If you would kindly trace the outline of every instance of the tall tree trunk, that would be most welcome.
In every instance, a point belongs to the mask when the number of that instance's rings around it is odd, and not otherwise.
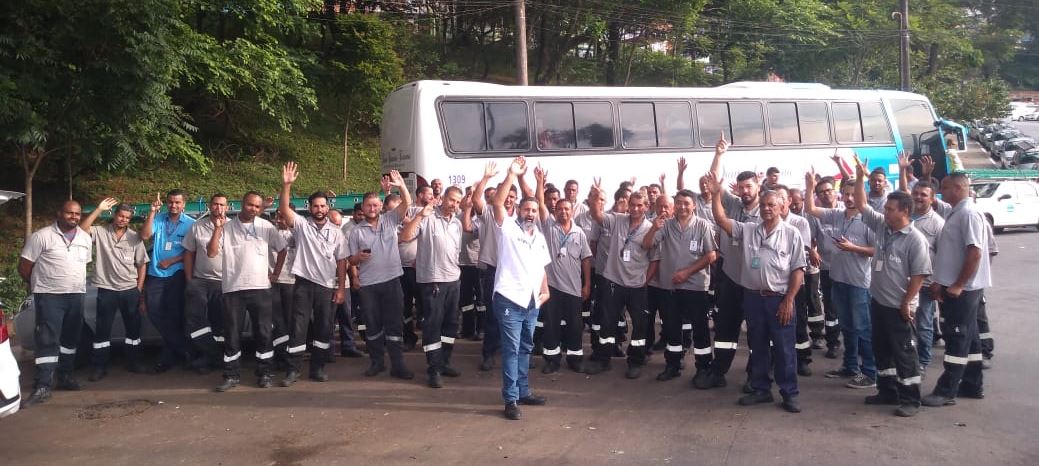
[[[927,71],[926,76],[932,76],[938,71],[939,63],[939,43],[932,43],[929,48],[928,63]]]
[[[346,182],[348,174],[349,142],[349,134],[350,122],[349,118],[347,118],[344,125],[344,138],[343,167],[343,176],[344,186]]]
[[[39,150],[19,150],[19,158],[23,169],[25,186],[25,228],[24,233],[26,242],[33,232],[33,179],[46,153]]]
[[[620,27],[619,23],[615,21],[608,22],[607,39],[606,74],[606,85],[617,85],[617,68],[620,57]]]

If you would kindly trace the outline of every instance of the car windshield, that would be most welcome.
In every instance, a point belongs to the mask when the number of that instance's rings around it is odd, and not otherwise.
[[[1039,151],[1030,151],[1021,155],[1019,163],[1035,163],[1039,158]]]
[[[988,198],[992,196],[998,188],[999,184],[997,183],[978,183],[971,186],[976,198]]]

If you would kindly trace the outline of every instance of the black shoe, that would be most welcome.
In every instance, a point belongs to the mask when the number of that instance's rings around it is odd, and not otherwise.
[[[624,358],[626,357],[626,353],[622,350],[620,344],[614,344],[613,352],[611,357],[616,358]]]
[[[938,407],[956,405],[956,398],[945,397],[937,394],[932,393],[932,394],[922,397],[921,402],[922,405],[930,407]]]
[[[442,376],[449,377],[458,377],[462,374],[459,371],[449,366],[444,366],[440,372]]]
[[[696,379],[694,378],[693,382],[695,387],[699,389],[721,388],[727,386],[727,382],[724,374],[715,373],[713,371],[704,376],[705,381],[702,386],[696,384]]]
[[[981,362],[982,368],[984,370],[988,370],[992,368],[992,363],[991,358],[984,358],[984,356]]]
[[[785,397],[781,403],[781,407],[786,411],[792,413],[801,413],[801,408],[796,396],[792,397]]]
[[[436,372],[433,372],[428,375],[427,385],[431,388],[442,388],[443,386],[441,374]]]
[[[316,370],[312,370],[309,375],[309,379],[319,382],[328,382],[328,377],[327,373],[323,367]]]
[[[671,365],[667,365],[663,371],[656,376],[656,380],[661,381],[668,381],[680,377],[681,373],[677,367]]]
[[[238,386],[240,382],[240,379],[236,377],[232,378],[225,378],[222,384],[218,386],[213,389],[217,392],[226,392]]]
[[[651,348],[652,351],[663,351],[666,347],[666,341],[660,340],[656,342],[655,342]]]
[[[145,373],[148,371],[144,364],[136,362],[129,363],[127,368],[128,372],[133,373]]]
[[[711,382],[712,380],[712,373],[708,370],[698,370],[694,375],[691,380],[691,384],[694,388],[701,389],[705,389],[712,388]]]
[[[265,374],[258,377],[257,386],[260,388],[271,388],[272,384],[272,379],[269,374]]]
[[[629,365],[625,373],[625,377],[629,379],[636,379],[641,376],[642,368],[640,365]]]
[[[416,347],[418,342],[414,341],[406,341],[401,349],[405,352],[408,352],[413,351]]]
[[[835,348],[828,348],[824,355],[825,358],[830,359],[836,359],[838,358],[837,349]]]
[[[542,374],[552,374],[558,372],[560,368],[560,362],[555,360],[547,360],[542,370]]]
[[[583,359],[579,357],[571,358],[568,357],[566,363],[569,369],[574,372],[579,373],[585,372],[584,371]]]
[[[898,405],[899,403],[897,397],[886,396],[881,394],[875,394],[877,395],[866,396],[864,402],[868,405]]]
[[[289,370],[284,378],[281,382],[281,387],[288,387],[292,385],[299,380],[300,376],[299,372],[295,370]]]
[[[155,374],[160,374],[166,372],[172,368],[173,366],[170,362],[161,361],[156,363],[153,370]]]
[[[506,419],[513,420],[520,420],[521,414],[516,402],[510,402],[505,405],[504,415]]]
[[[21,407],[26,408],[44,403],[46,401],[51,398],[51,389],[48,387],[37,387],[28,398],[23,401]]]
[[[825,344],[826,344],[825,340],[821,338],[817,338],[817,339],[812,340],[811,347],[811,349],[816,350],[822,349],[825,348]]]
[[[518,404],[534,406],[539,406],[547,404],[547,399],[545,397],[539,396],[532,394],[528,394],[527,396],[518,399]]]
[[[798,376],[807,377],[812,375],[812,371],[809,366],[807,362],[803,362],[799,361],[797,364],[797,372]]]
[[[755,393],[755,389],[754,391],[748,376],[748,378],[744,383],[741,388],[742,393],[748,394],[752,394]]]
[[[101,380],[107,376],[107,370],[104,368],[95,368],[92,373],[87,379],[91,382],[96,382]]]
[[[493,356],[488,356],[483,358],[478,368],[479,370],[484,372],[492,370],[495,364]]]
[[[912,417],[916,415],[919,410],[919,405],[906,403],[900,405],[894,412],[895,415],[901,417]]]
[[[208,359],[204,357],[200,357],[191,361],[188,367],[201,375],[206,375],[211,372],[211,368]]]
[[[368,377],[376,376],[380,373],[386,370],[385,364],[372,363],[366,370],[363,374]]]
[[[596,360],[592,360],[587,364],[585,366],[585,373],[589,375],[595,375],[604,372],[609,371],[611,367],[610,363]]]
[[[359,358],[364,356],[364,353],[355,348],[348,348],[341,351],[340,356],[350,358]]]
[[[57,390],[70,391],[77,391],[82,390],[82,385],[74,378],[70,375],[62,377],[59,377],[57,383],[55,387]]]
[[[743,396],[738,400],[738,404],[745,406],[756,405],[754,404],[774,402],[775,401],[771,392],[754,392]]]
[[[961,384],[958,390],[957,395],[958,397],[976,399],[984,399],[985,396],[983,390],[975,390],[965,389],[962,384]]]
[[[390,374],[393,377],[404,380],[412,380],[414,377],[414,373],[406,368],[404,367],[400,367],[391,369]]]

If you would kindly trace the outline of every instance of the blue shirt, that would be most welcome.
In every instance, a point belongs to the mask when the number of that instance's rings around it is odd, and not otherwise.
[[[168,213],[157,214],[153,220],[152,229],[153,233],[152,240],[152,259],[148,264],[147,275],[157,277],[164,278],[172,276],[183,269],[183,263],[179,262],[165,269],[159,268],[159,262],[182,254],[185,250],[182,244],[185,237],[189,232],[195,220],[183,213],[179,216],[177,222],[171,222]]]

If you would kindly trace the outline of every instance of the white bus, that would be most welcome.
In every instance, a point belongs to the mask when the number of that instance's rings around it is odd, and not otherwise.
[[[966,138],[962,127],[939,119],[927,97],[907,92],[864,90],[834,90],[819,84],[740,82],[713,88],[516,86],[470,82],[418,80],[395,89],[384,102],[380,152],[382,171],[399,170],[413,189],[437,179],[464,188],[478,182],[487,161],[496,160],[502,172],[512,157],[521,154],[548,170],[549,180],[561,189],[567,180],[576,179],[584,192],[594,177],[601,177],[609,195],[621,181],[636,177],[637,187],[654,183],[665,172],[668,192],[673,192],[678,158],[684,155],[689,166],[684,184],[696,190],[698,178],[708,170],[717,140],[723,131],[732,147],[724,162],[724,179],[732,182],[740,171],[763,173],[773,165],[781,171],[780,182],[793,186],[802,186],[805,172],[813,167],[822,175],[839,175],[831,158],[837,149],[856,154],[872,168],[881,167],[896,181],[899,169],[895,155],[904,149],[913,158],[930,155],[937,161],[936,176],[946,174],[944,130],[958,133],[960,149]]]

